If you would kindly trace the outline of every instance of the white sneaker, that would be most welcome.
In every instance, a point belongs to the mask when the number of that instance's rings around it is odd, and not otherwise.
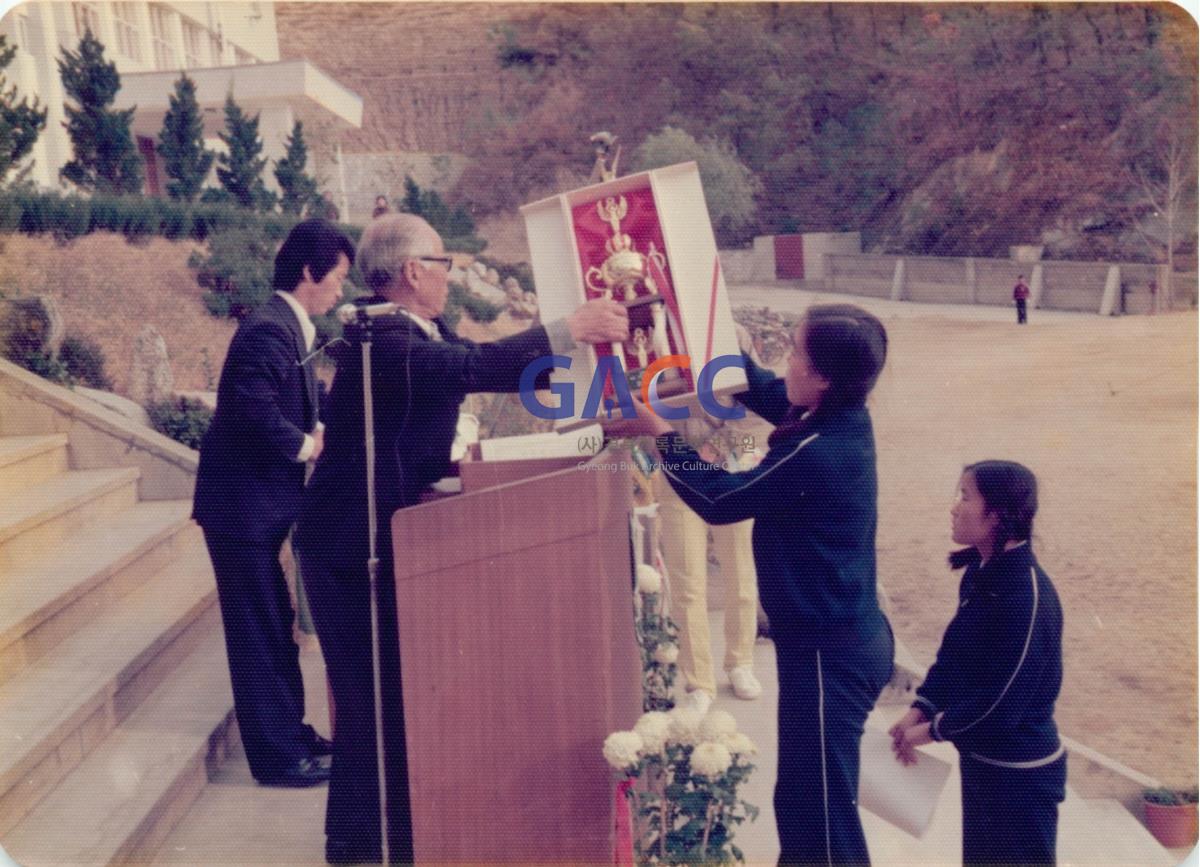
[[[704,689],[696,689],[688,692],[680,705],[690,710],[694,710],[702,717],[706,715],[715,697]]]
[[[743,700],[755,700],[762,694],[762,685],[755,676],[751,668],[746,666],[740,666],[729,671],[729,679],[736,697]]]

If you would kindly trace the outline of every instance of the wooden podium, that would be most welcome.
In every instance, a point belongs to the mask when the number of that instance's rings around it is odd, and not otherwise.
[[[600,751],[610,732],[631,728],[641,712],[640,662],[633,629],[628,454],[604,452],[586,464],[471,491],[470,473],[463,474],[466,493],[402,510],[392,517],[395,571],[415,855],[417,863],[612,863],[614,778]]]

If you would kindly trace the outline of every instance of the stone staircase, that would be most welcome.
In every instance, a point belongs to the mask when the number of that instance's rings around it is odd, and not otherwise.
[[[0,361],[0,848],[19,864],[104,864],[146,860],[189,807],[236,734],[213,576],[200,531],[190,520],[190,490],[196,454],[81,398]]]

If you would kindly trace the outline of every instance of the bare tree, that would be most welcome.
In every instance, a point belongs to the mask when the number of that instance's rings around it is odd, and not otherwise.
[[[1141,194],[1134,220],[1134,226],[1145,242],[1153,249],[1165,248],[1166,277],[1156,296],[1156,307],[1170,310],[1173,300],[1172,286],[1175,248],[1196,226],[1188,224],[1187,215],[1195,213],[1195,184],[1197,177],[1197,150],[1194,130],[1187,130],[1180,124],[1164,121],[1159,126],[1144,159],[1133,164],[1131,172]]]

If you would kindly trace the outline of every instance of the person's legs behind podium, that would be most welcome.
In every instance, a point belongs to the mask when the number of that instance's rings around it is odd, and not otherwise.
[[[679,669],[688,692],[687,703],[701,712],[706,712],[717,691],[711,652],[707,599],[707,542],[709,526],[681,501],[659,473],[655,478],[654,488],[659,507],[661,546],[671,592],[671,613],[679,628]],[[757,590],[751,543],[752,520],[733,525],[712,527],[715,549],[727,589],[725,616],[726,651],[724,665],[738,697],[749,700],[759,697],[761,687],[753,674],[753,649],[756,636]]]
[[[335,864],[381,861],[379,788],[376,744],[369,587],[365,564],[331,564],[301,551],[301,560],[310,607],[323,651],[336,709],[332,770],[325,823],[327,863]],[[413,853],[401,671],[392,562],[385,558],[378,566],[378,608],[389,831],[389,859],[394,863],[412,863]]]

